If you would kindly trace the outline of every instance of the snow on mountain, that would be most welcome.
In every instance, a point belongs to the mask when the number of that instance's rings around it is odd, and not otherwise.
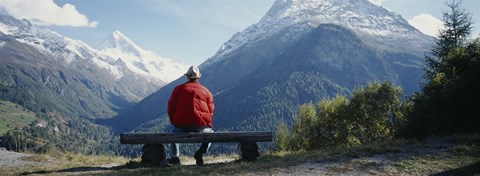
[[[187,68],[186,66],[175,62],[170,59],[161,57],[157,55],[153,52],[145,50],[140,47],[134,43],[122,33],[118,31],[114,31],[112,36],[103,42],[100,47],[100,51],[101,53],[123,61],[129,69],[139,74],[152,77],[156,79],[162,80],[166,82],[170,82],[177,78],[184,73]]]
[[[258,23],[251,26],[243,31],[232,36],[230,40],[223,44],[217,53],[203,64],[204,66],[222,59],[222,57],[250,42],[267,38],[282,30],[287,29],[291,31],[290,35],[284,37],[292,42],[299,33],[306,32],[315,28],[322,24],[334,24],[349,28],[365,40],[370,42],[378,48],[389,49],[393,47],[400,50],[412,50],[422,51],[427,48],[417,48],[431,42],[432,38],[425,35],[413,27],[403,18],[398,14],[388,10],[380,6],[373,4],[367,0],[277,0],[266,14]]]
[[[58,58],[63,58],[67,64],[76,59],[88,59],[97,64],[97,65],[110,71],[114,78],[118,80],[123,76],[123,72],[121,71],[121,67],[117,66],[112,58],[104,55],[100,55],[97,51],[81,41],[68,38],[47,29],[36,28],[29,22],[25,20],[18,20],[10,16],[4,15],[0,15],[0,32],[12,36],[18,41],[28,44],[36,48],[41,52],[49,53]]]
[[[12,36],[18,41],[28,44],[36,48],[40,51],[49,53],[59,58],[63,58],[67,64],[77,59],[84,59],[89,60],[97,65],[110,71],[113,77],[117,80],[121,79],[125,73],[124,67],[136,74],[149,80],[157,84],[165,84],[181,76],[187,67],[175,62],[170,59],[161,58],[154,53],[143,49],[136,45],[126,37],[118,31],[114,32],[112,38],[106,41],[102,47],[101,51],[93,48],[81,41],[68,38],[50,30],[36,27],[26,20],[19,20],[7,15],[0,15],[0,32]]]

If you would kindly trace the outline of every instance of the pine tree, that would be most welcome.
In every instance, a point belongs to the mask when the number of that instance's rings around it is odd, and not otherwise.
[[[452,61],[448,59],[448,56],[453,50],[466,47],[467,43],[468,37],[471,33],[473,26],[472,18],[472,14],[461,8],[462,0],[451,0],[446,3],[450,11],[443,13],[443,20],[445,29],[440,30],[440,34],[436,42],[436,46],[433,48],[432,53],[435,57],[427,57],[426,59],[427,63],[426,74],[427,79],[432,79],[439,74],[447,74],[444,76],[453,76],[455,69],[451,63]]]
[[[428,82],[422,86],[422,92],[413,97],[414,105],[411,112],[408,116],[408,122],[406,127],[403,131],[405,135],[419,137],[424,137],[432,135],[452,135],[462,133],[472,133],[479,132],[480,118],[480,110],[476,107],[480,102],[480,78],[478,75],[479,70],[480,54],[478,39],[473,41],[468,38],[472,30],[472,15],[460,7],[462,0],[451,0],[446,3],[450,11],[444,13],[444,21],[445,29],[441,31],[435,46],[432,51],[433,57],[426,57],[427,64],[425,76]]]

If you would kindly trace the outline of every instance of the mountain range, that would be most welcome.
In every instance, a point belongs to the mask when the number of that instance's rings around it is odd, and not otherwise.
[[[419,85],[423,80],[423,57],[429,50],[435,39],[422,33],[410,25],[406,20],[396,13],[371,3],[367,0],[277,0],[263,18],[243,31],[233,35],[231,39],[222,45],[217,53],[199,66],[203,75],[200,81],[214,94],[215,108],[213,120],[214,128],[218,130],[273,130],[280,121],[291,123],[299,105],[334,96],[338,94],[347,96],[357,87],[373,81],[388,81],[400,86],[409,94],[419,90]],[[186,78],[179,78],[141,101],[126,112],[104,122],[102,122],[113,127],[117,133],[133,130],[141,130],[147,126],[165,126],[168,122],[166,115],[167,101],[174,87],[186,81]]]
[[[119,31],[115,31],[111,37],[105,40],[100,49],[95,49],[80,41],[68,38],[50,30],[34,26],[26,20],[20,20],[4,14],[0,14],[0,60],[1,64],[0,83],[3,92],[2,99],[13,100],[23,105],[37,110],[41,109],[59,112],[64,114],[94,119],[99,118],[108,118],[129,107],[178,77],[183,73],[186,67],[169,59],[160,57],[152,52],[144,50],[135,44]]]

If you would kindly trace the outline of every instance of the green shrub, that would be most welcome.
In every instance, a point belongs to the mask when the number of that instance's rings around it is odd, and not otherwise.
[[[283,150],[292,150],[296,151],[303,150],[309,150],[332,146],[356,146],[361,144],[372,143],[391,139],[404,121],[404,113],[409,105],[402,100],[402,89],[389,83],[380,83],[376,82],[367,85],[363,88],[356,89],[353,94],[350,100],[342,96],[337,96],[333,99],[320,101],[316,107],[311,103],[299,107],[299,113],[295,116],[293,125],[290,131],[287,130],[284,124],[280,124],[277,133],[277,141],[278,149]]]

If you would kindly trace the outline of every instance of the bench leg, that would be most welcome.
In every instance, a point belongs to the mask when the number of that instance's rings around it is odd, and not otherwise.
[[[239,145],[241,152],[241,160],[244,161],[256,161],[258,158],[259,157],[258,146],[256,143],[252,142],[241,142]]]
[[[145,144],[142,148],[142,157],[141,155],[142,163],[143,163],[151,165],[160,166],[168,166],[168,160],[166,159],[166,155],[163,144]]]

